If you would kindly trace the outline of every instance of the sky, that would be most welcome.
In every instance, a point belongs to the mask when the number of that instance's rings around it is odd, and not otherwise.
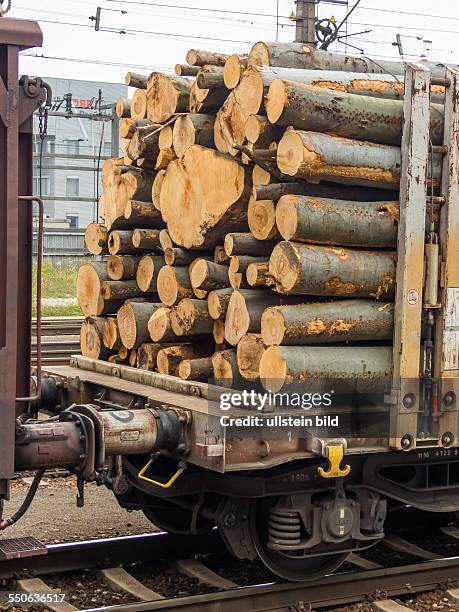
[[[210,0],[36,0],[12,0],[12,7],[7,16],[38,20],[44,33],[44,47],[22,51],[20,73],[34,76],[97,80],[104,82],[124,82],[124,75],[130,69],[147,75],[152,69],[172,73],[176,63],[185,63],[186,50],[193,48],[217,51],[224,53],[247,52],[258,40],[290,42],[294,40],[294,24],[288,17],[295,9],[294,0],[232,0],[226,3]],[[348,37],[349,53],[364,53],[375,57],[401,59],[397,48],[393,44],[400,33],[405,61],[415,61],[421,57],[444,62],[459,63],[459,3],[443,0],[432,1],[362,0],[348,20],[347,33],[358,35]],[[346,6],[320,0],[319,19],[334,17],[339,23],[347,13]],[[97,7],[101,7],[100,31],[95,32],[93,20]],[[345,44],[334,43],[330,50],[345,51]],[[349,0],[349,9],[355,4],[355,0]]]

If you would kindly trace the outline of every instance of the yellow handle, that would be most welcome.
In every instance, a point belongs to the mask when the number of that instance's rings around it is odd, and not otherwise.
[[[327,447],[328,469],[324,470],[322,467],[318,467],[319,475],[324,478],[332,478],[345,477],[351,472],[351,465],[345,465],[344,469],[339,468],[344,455],[344,450],[342,445],[331,445]]]
[[[162,483],[156,480],[150,478],[144,475],[150,466],[153,464],[154,460],[150,459],[146,465],[139,471],[138,476],[139,479],[143,480],[165,489],[169,488],[179,477],[184,471],[185,471],[186,467],[179,467],[177,471],[173,475],[166,483]]]

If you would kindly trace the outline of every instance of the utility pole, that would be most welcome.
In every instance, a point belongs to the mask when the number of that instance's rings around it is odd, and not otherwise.
[[[316,44],[315,26],[316,22],[316,8],[319,0],[296,0],[296,19],[295,42],[307,43],[314,45]]]

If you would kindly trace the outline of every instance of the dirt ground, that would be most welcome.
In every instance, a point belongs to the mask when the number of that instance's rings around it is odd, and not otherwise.
[[[140,511],[128,512],[119,506],[113,493],[105,487],[90,483],[85,488],[85,507],[76,508],[76,481],[74,476],[67,477],[44,477],[29,510],[19,522],[9,528],[3,535],[10,538],[32,535],[47,544],[145,533],[157,530],[144,516]],[[13,480],[10,501],[5,504],[4,516],[8,517],[19,507],[24,498],[31,478]]]

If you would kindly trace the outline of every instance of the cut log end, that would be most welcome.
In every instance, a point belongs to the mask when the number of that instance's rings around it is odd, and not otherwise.
[[[103,343],[105,347],[111,350],[118,350],[121,345],[121,340],[119,336],[117,321],[115,317],[108,317],[105,322],[103,330]]]
[[[141,120],[145,118],[147,114],[147,97],[145,89],[136,89],[136,90],[131,101],[131,118],[134,120]]]
[[[239,83],[242,75],[243,67],[241,64],[241,59],[239,55],[235,54],[229,56],[225,63],[224,70],[224,80],[225,86],[229,89],[234,89]]]
[[[97,255],[108,254],[108,244],[109,230],[103,225],[99,223],[91,223],[86,227],[85,234],[85,243],[88,250],[91,254]]]
[[[162,342],[175,336],[171,329],[171,309],[166,307],[161,307],[152,314],[148,322],[148,328],[150,336],[153,342]]]
[[[297,173],[300,167],[304,162],[305,147],[298,133],[292,130],[288,130],[282,138],[278,146],[277,153],[277,164],[280,171],[285,174],[291,176],[295,176]],[[315,160],[316,154],[311,151],[311,161]]]
[[[269,273],[276,280],[279,291],[287,293],[294,287],[300,273],[301,263],[300,257],[294,246],[288,242],[282,242],[274,249],[269,262]]]
[[[102,344],[102,335],[100,329],[100,325],[98,325],[96,320],[88,317],[83,323],[80,330],[80,345],[82,354],[86,357],[89,357],[95,359],[99,359],[104,357],[105,350]]]
[[[261,325],[261,333],[263,341],[266,346],[281,345],[286,331],[284,318],[281,311],[274,307],[266,309],[262,316]]]
[[[279,235],[276,223],[276,209],[273,200],[256,200],[252,197],[250,200],[248,210],[248,222],[250,230],[256,239],[261,240],[270,240],[279,237]]]
[[[237,346],[237,363],[241,376],[247,380],[251,381],[255,381],[259,379],[259,366],[262,355],[266,348],[260,334],[249,333],[243,336]]]
[[[292,239],[296,234],[298,223],[298,210],[295,204],[298,196],[292,195],[285,195],[280,198],[277,204],[275,213],[276,217],[276,225],[282,237],[286,240]]]
[[[276,79],[270,84],[266,105],[266,113],[271,124],[275,124],[283,112],[287,99],[287,91],[284,83],[281,79]]]
[[[219,319],[218,319],[214,321],[213,326],[213,336],[216,344],[219,345],[223,344],[225,340],[225,324],[223,320]]]
[[[181,157],[189,147],[195,143],[195,131],[193,123],[191,119],[188,115],[183,115],[178,117],[174,124],[173,133],[173,144],[177,157]]]
[[[287,374],[287,366],[286,362],[282,356],[278,346],[271,346],[266,349],[261,358],[259,368],[260,378],[264,388],[272,392],[277,392],[281,390],[284,385]]]

